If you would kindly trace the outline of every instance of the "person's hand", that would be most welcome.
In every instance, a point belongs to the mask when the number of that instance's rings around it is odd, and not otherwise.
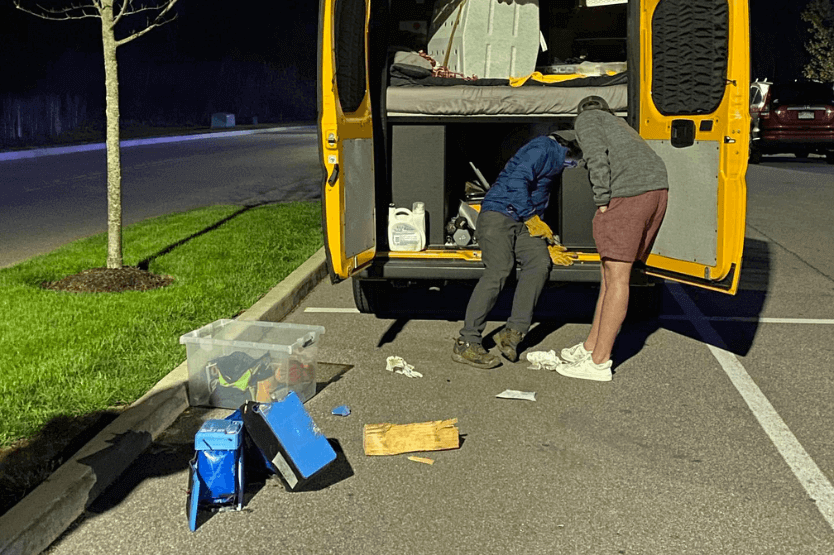
[[[602,205],[604,206],[599,206],[599,209],[601,213],[605,213],[607,211],[608,207],[608,205]]]
[[[551,229],[537,214],[524,222],[529,232],[532,237],[542,237],[550,245],[551,245],[556,243]]]
[[[573,264],[573,259],[577,258],[577,254],[566,252],[567,248],[560,244],[557,243],[547,246],[551,260],[554,264],[564,266],[569,266]]]

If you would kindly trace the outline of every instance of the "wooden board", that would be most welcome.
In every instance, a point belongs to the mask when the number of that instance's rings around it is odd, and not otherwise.
[[[459,448],[459,431],[456,426],[457,418],[445,420],[401,425],[386,423],[364,425],[363,444],[366,455],[392,455],[409,452],[455,449]]]

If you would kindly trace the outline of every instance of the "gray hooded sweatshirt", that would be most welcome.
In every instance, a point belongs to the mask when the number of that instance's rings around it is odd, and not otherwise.
[[[591,183],[593,187],[594,201],[597,206],[607,205],[611,198],[630,197],[654,190],[668,189],[668,179],[665,165],[663,161],[633,128],[628,125],[623,119],[603,110],[594,109],[584,111],[578,115],[575,121],[575,129],[576,137],[589,170]]]

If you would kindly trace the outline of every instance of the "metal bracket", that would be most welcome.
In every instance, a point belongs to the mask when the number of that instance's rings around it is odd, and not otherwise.
[[[339,176],[339,165],[337,164],[333,166],[333,170],[327,181],[328,185],[332,187],[333,186],[334,186]]]

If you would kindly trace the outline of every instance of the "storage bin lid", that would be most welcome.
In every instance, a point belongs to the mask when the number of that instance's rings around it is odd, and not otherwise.
[[[195,344],[208,348],[216,346],[227,346],[239,349],[252,349],[280,351],[289,354],[295,353],[314,344],[318,338],[326,329],[322,326],[317,326],[277,322],[245,321],[226,319],[222,319],[180,336],[180,344]]]

